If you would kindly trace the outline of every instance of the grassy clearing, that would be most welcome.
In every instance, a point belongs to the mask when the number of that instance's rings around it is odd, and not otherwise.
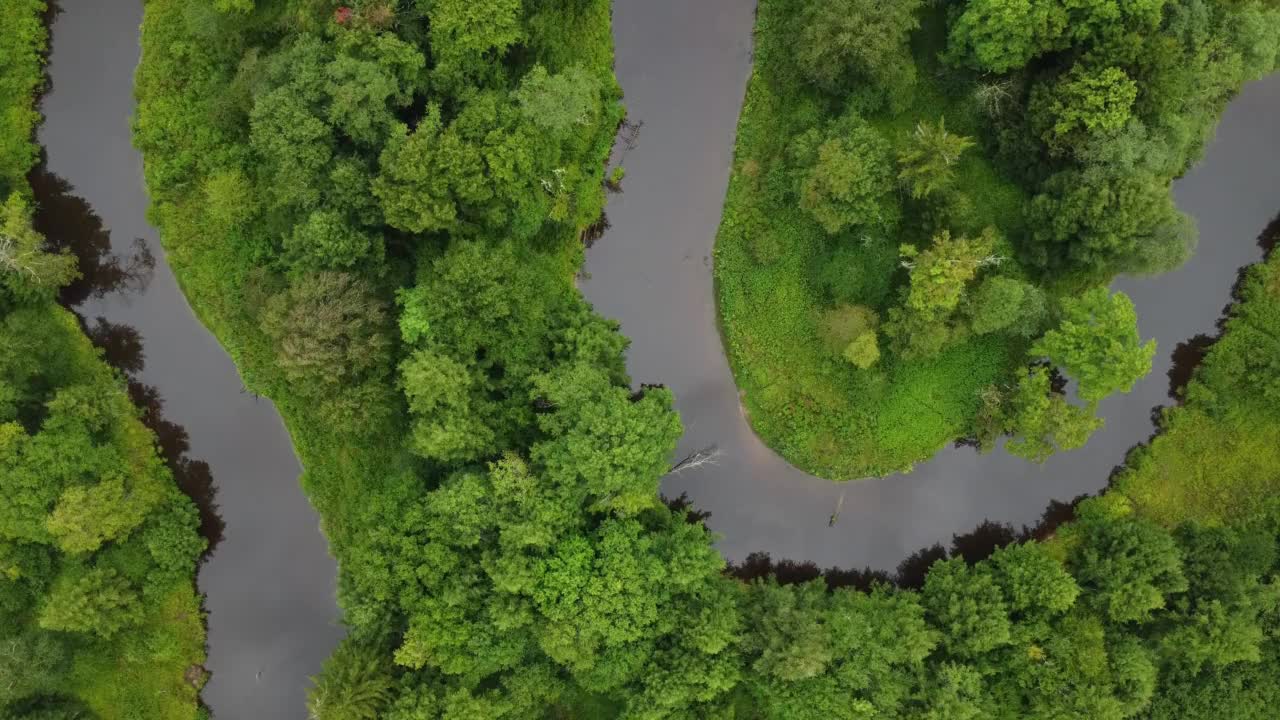
[[[928,360],[906,361],[892,357],[871,370],[859,370],[825,348],[818,329],[824,312],[840,304],[864,305],[884,314],[906,274],[899,266],[896,243],[864,239],[851,234],[828,236],[810,215],[795,206],[785,168],[788,141],[837,109],[791,72],[782,22],[794,3],[775,0],[762,3],[758,15],[756,69],[751,79],[739,127],[735,163],[716,246],[716,278],[726,349],[754,428],[770,446],[800,468],[823,477],[844,480],[904,470],[970,430],[979,406],[979,391],[1005,376],[1023,359],[1025,345],[1004,337],[974,337]],[[941,14],[933,12],[917,34],[915,48],[921,80],[908,106],[900,112],[868,118],[899,149],[920,120],[946,119],[948,128],[962,134],[978,135],[977,109],[968,96],[955,96],[937,81],[937,56],[946,32]],[[958,186],[978,200],[966,218],[967,230],[993,225],[1010,237],[1020,232],[1025,195],[1017,185],[1002,177],[980,151],[966,153],[958,168]],[[927,243],[934,227],[912,216],[910,205],[898,242]]]

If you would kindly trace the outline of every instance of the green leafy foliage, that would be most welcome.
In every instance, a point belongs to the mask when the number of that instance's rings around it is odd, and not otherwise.
[[[483,0],[479,2],[469,2],[465,0],[417,0],[417,5],[430,16],[430,45],[435,63],[434,74],[438,81],[449,87],[465,86],[488,78],[501,65],[496,62],[508,48],[522,38],[519,0]]]
[[[936,563],[929,571],[922,594],[922,602],[932,623],[943,631],[941,641],[947,656],[964,660],[972,660],[1010,642],[1011,632],[1008,611],[999,588],[991,577],[983,572],[970,569],[962,560],[954,559]]]
[[[993,275],[984,279],[973,292],[969,299],[970,329],[980,335],[1000,332],[1009,333],[1024,337],[1033,337],[1041,331],[1048,316],[1047,298],[1043,290],[1032,283],[1005,276]]]
[[[961,328],[951,322],[970,283],[983,265],[990,262],[997,239],[993,229],[989,229],[977,238],[953,237],[945,230],[935,237],[929,247],[921,252],[911,245],[904,245],[901,250],[904,265],[909,268],[909,285],[904,291],[901,306],[890,309],[886,325],[886,333],[894,342],[899,353],[905,357],[934,357],[954,340]]]
[[[1107,67],[1096,71],[1077,65],[1052,85],[1037,85],[1029,104],[1033,124],[1043,126],[1042,139],[1053,152],[1064,152],[1075,146],[1083,145],[1095,138],[1114,134],[1126,127],[1132,117],[1132,109],[1138,94],[1137,84],[1119,67]]]
[[[574,66],[561,73],[551,75],[544,66],[538,65],[523,78],[515,95],[524,115],[537,126],[557,134],[569,133],[574,127],[592,122],[598,106],[601,89],[600,82],[580,66]]]
[[[999,432],[1012,436],[1005,448],[1012,454],[1036,462],[1045,462],[1055,451],[1082,448],[1093,432],[1102,427],[1103,421],[1095,416],[1092,408],[1083,408],[1070,404],[1063,395],[1051,389],[1052,384],[1047,367],[1035,366],[1021,378],[1007,397],[997,396],[997,406],[987,411],[996,414]]]
[[[1149,372],[1155,351],[1155,341],[1141,342],[1136,315],[1131,301],[1123,293],[1109,294],[1105,288],[1095,288],[1076,298],[1063,298],[1060,324],[1033,345],[1032,352],[1047,357],[1062,367],[1079,385],[1076,393],[1085,401],[1095,402],[1115,392],[1127,392],[1137,380]]]
[[[1029,219],[1035,224],[1029,251],[1035,264],[1057,270],[1076,269],[1091,275],[1106,271],[1108,267],[1136,272],[1167,269],[1180,263],[1187,255],[1192,244],[1186,219],[1175,207],[1169,195],[1169,181],[1147,173],[1115,175],[1104,169],[1088,168],[1082,171],[1065,170],[1049,178],[1028,208]]]
[[[880,357],[880,353],[877,336],[872,330],[860,334],[849,343],[841,354],[841,356],[855,366],[861,369],[868,369],[876,364]]]
[[[194,304],[235,356],[248,383],[278,401],[307,468],[304,482],[341,564],[340,597],[351,634],[317,679],[310,706],[314,717],[480,718],[1129,718],[1171,707],[1163,693],[1217,692],[1230,670],[1250,673],[1277,653],[1265,633],[1275,559],[1256,548],[1277,534],[1171,532],[1109,495],[1048,544],[1011,545],[972,565],[957,557],[934,565],[919,592],[880,586],[867,591],[730,579],[703,523],[657,499],[681,431],[667,389],[630,385],[617,326],[592,313],[571,285],[582,254],[578,234],[600,212],[603,170],[618,117],[610,64],[609,3],[420,2],[395,6],[360,2],[343,21],[320,3],[264,4],[195,35],[185,14],[195,0],[153,0],[148,4],[137,135],[168,254]],[[1090,370],[1115,348],[1094,348],[1077,328],[1104,328],[1126,358],[1144,353],[1122,303],[1103,292],[1073,305],[1045,285],[1015,255],[1037,255],[1022,200],[1045,189],[994,159],[1022,147],[1051,163],[1101,162],[1112,178],[1142,149],[1143,136],[1072,121],[1089,147],[1057,157],[1028,126],[1006,132],[974,116],[968,76],[944,93],[934,58],[947,36],[939,8],[769,1],[760,6],[760,53],[716,262],[729,351],[738,373],[752,360],[751,414],[804,458],[828,457],[835,476],[900,468],[987,420],[1034,456],[1078,443],[1096,421],[1053,391],[1048,367],[1028,368],[1028,349],[1053,306],[1065,320],[1039,347],[1093,390],[1124,384],[1118,374]],[[1012,55],[1044,58],[1043,77],[1023,77],[1016,96],[1067,71],[1059,51],[1122,47],[1160,19],[1161,3],[1037,3],[1066,19],[1033,31],[1029,49]],[[900,191],[892,159],[909,154],[918,121],[947,116],[963,136],[936,129],[955,179],[913,199]],[[912,106],[895,108],[883,86],[856,98],[845,77],[873,86],[904,61],[921,69]],[[789,31],[798,17],[826,47],[805,48],[839,87],[797,76]],[[1099,67],[1120,67],[1140,89],[1130,114],[1148,120],[1161,72],[1137,73],[1136,61],[1098,57]],[[0,555],[12,573],[39,572],[43,556],[18,548]],[[2,448],[22,433],[25,401],[7,400]],[[370,420],[333,419],[316,395],[358,405]],[[3,599],[25,605],[58,575],[53,569]],[[974,45],[958,33],[977,1],[957,7],[952,47]],[[1064,235],[1057,258],[1069,266],[1079,237]],[[364,66],[376,38],[393,59]],[[959,152],[959,137],[981,138],[984,152]],[[157,540],[172,531],[148,520],[139,532]],[[921,48],[904,54],[918,16]],[[896,326],[935,333],[923,342]],[[235,196],[263,199],[240,212]],[[1235,693],[1242,706],[1264,694]],[[880,33],[860,44],[851,31]],[[382,334],[394,318],[399,339]]]
[[[909,96],[917,72],[908,47],[909,34],[919,26],[918,15],[920,0],[887,3],[876,0],[835,0],[831,2],[808,2],[801,4],[795,19],[798,28],[794,61],[806,78],[824,90],[835,91],[863,84],[873,87],[886,98],[897,100]]]
[[[17,0],[6,7],[6,28],[0,35],[0,58],[5,59],[0,68],[0,177],[0,198],[7,198],[16,191],[25,189],[25,175],[37,161],[39,148],[33,143],[35,128],[41,116],[36,108],[37,95],[45,83],[43,63],[48,41],[43,16],[47,6],[44,0]]]
[[[896,223],[896,213],[885,210],[885,198],[891,187],[890,147],[875,129],[862,121],[839,122],[823,136],[815,130],[800,137],[793,152],[801,170],[798,191],[801,207],[810,213],[829,234],[836,234],[850,228],[873,232],[892,228]]]
[[[359,644],[347,637],[327,660],[321,673],[314,681],[314,686],[308,690],[307,705],[312,720],[376,720],[392,695],[393,680],[385,650],[376,646]]]
[[[951,28],[949,37],[951,54],[980,69],[1000,73],[1023,67],[1034,57],[1048,50],[1054,49],[1065,29],[1067,19],[1061,3],[1033,0],[969,0]]]
[[[261,322],[262,331],[271,338],[278,349],[277,363],[289,379],[312,392],[320,392],[339,383],[355,380],[388,364],[390,343],[386,331],[385,310],[380,300],[359,276],[335,272],[321,272],[303,277],[285,291],[272,297],[267,303]]]
[[[78,276],[74,258],[68,254],[52,254],[44,251],[45,238],[31,227],[31,208],[21,194],[10,194],[0,213],[0,310],[13,305],[52,300],[56,290]]]
[[[128,581],[109,568],[96,568],[79,572],[74,569],[59,576],[52,585],[49,595],[40,608],[38,619],[39,626],[45,629],[69,632],[92,633],[107,639],[125,627],[136,624],[141,620],[140,597]]]
[[[1021,68],[1037,56],[1067,49],[1077,43],[1133,42],[1130,33],[1153,30],[1159,23],[1166,0],[1139,0],[1132,2],[1117,0],[1085,0],[1078,2],[1059,0],[969,0],[953,25],[950,38],[952,55],[980,69],[1000,73]]]
[[[1150,619],[1154,611],[1165,608],[1168,594],[1187,590],[1187,582],[1182,570],[1180,553],[1172,537],[1164,530],[1151,521],[1143,518],[1098,518],[1083,512],[1082,522],[1076,527],[1080,538],[1069,562],[1090,603],[1106,619],[1114,623],[1142,622]]]

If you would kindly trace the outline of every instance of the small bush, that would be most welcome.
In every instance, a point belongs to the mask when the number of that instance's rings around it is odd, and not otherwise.
[[[824,344],[832,354],[844,356],[851,343],[868,334],[874,336],[880,320],[875,311],[865,306],[853,305],[845,305],[826,311],[819,324],[819,333]]]
[[[878,338],[874,330],[869,330],[857,336],[845,349],[842,355],[849,362],[860,369],[868,369],[876,364],[879,360],[881,355],[878,344]]]

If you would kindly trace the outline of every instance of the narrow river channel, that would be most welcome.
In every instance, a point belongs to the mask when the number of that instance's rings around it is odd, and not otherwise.
[[[756,551],[828,567],[893,569],[908,553],[972,529],[983,520],[1033,525],[1049,502],[1099,490],[1130,447],[1150,437],[1152,407],[1169,403],[1167,372],[1175,345],[1200,333],[1212,334],[1239,268],[1262,257],[1256,239],[1280,206],[1280,74],[1252,85],[1231,105],[1203,162],[1174,187],[1179,205],[1199,222],[1201,241],[1196,256],[1178,271],[1154,278],[1123,278],[1115,284],[1134,298],[1143,336],[1157,338],[1160,349],[1154,369],[1129,395],[1113,397],[1100,408],[1108,423],[1086,447],[1036,466],[998,451],[985,457],[968,448],[948,448],[909,474],[843,484],[816,478],[793,468],[758,440],[739,409],[738,394],[718,337],[711,266],[713,246],[732,159],[735,126],[750,70],[754,0],[617,0],[614,15],[618,75],[632,122],[644,124],[625,160],[624,190],[607,207],[611,228],[589,251],[582,291],[602,314],[618,319],[632,343],[628,360],[634,382],[663,383],[673,390],[686,430],[677,456],[715,444],[723,453],[719,463],[666,479],[663,490],[669,497],[685,492],[698,508],[712,513],[708,525],[722,536],[718,547],[732,561]],[[827,525],[843,494],[844,500],[836,526]]]
[[[140,155],[131,147],[130,117],[134,108],[132,76],[138,61],[142,0],[62,0],[52,28],[51,87],[41,106],[46,118],[38,136],[47,150],[47,172],[60,177],[92,207],[110,233],[112,249],[128,257],[136,238],[142,238],[158,261],[146,292],[109,295],[78,307],[82,315],[134,327],[145,345],[145,366],[136,377],[161,393],[167,419],[187,428],[191,456],[209,463],[225,536],[200,570],[199,587],[207,596],[210,680],[202,696],[218,718],[229,720],[306,718],[305,689],[341,636],[335,596],[336,568],[319,528],[319,520],[298,484],[300,469],[285,428],[271,403],[244,392],[234,364],[191,312],[163,258],[155,230],[148,225]]]

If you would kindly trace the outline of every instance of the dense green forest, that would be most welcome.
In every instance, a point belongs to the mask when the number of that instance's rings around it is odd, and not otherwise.
[[[44,86],[45,2],[25,0],[9,5],[0,35],[0,236],[0,718],[16,720],[195,718],[199,712],[197,693],[203,681],[204,619],[194,584],[196,561],[205,548],[194,503],[182,493],[126,388],[126,375],[110,366],[84,332],[81,320],[57,303],[61,289],[80,275],[76,256],[50,250],[59,243],[33,228],[34,196],[26,178],[40,155],[33,136],[38,121],[37,96]]]
[[[989,450],[1007,435],[1009,452],[1039,463],[1059,449],[1079,448],[1102,423],[1094,411],[1101,398],[1127,390],[1149,370],[1155,344],[1141,340],[1131,301],[1104,288],[1117,273],[1157,273],[1178,266],[1197,243],[1194,222],[1174,207],[1169,185],[1199,157],[1226,103],[1243,83],[1273,70],[1280,45],[1280,7],[1260,0],[959,0],[932,2],[762,0],[759,10],[755,67],[740,125],[735,166],[716,249],[716,279],[725,344],[753,427],[769,445],[803,470],[840,481],[903,470],[959,438]]]
[[[668,390],[629,383],[616,326],[594,314],[572,286],[582,255],[581,232],[601,214],[605,163],[622,110],[614,81],[608,0],[364,0],[147,0],[136,134],[167,255],[195,309],[233,355],[248,385],[278,402],[305,466],[304,483],[340,565],[340,598],[349,634],[317,678],[308,703],[316,720],[591,718],[1268,718],[1280,694],[1280,506],[1248,499],[1211,506],[1207,494],[1171,495],[1159,505],[1140,492],[1154,462],[1182,471],[1157,439],[1114,494],[1081,503],[1070,526],[1045,525],[1024,543],[1010,531],[980,552],[969,543],[922,553],[928,572],[834,572],[792,584],[725,566],[697,512],[657,495],[681,430]],[[957,366],[985,387],[1041,353],[1081,382],[1084,403],[1131,383],[1149,357],[1126,302],[1103,291],[1071,292],[1043,281],[1047,271],[1078,291],[1116,270],[1175,263],[1186,233],[1143,256],[1134,238],[1103,229],[1089,248],[1046,236],[1037,259],[985,203],[969,203],[976,222],[921,231],[912,251],[853,243],[844,250],[848,276],[884,283],[865,263],[911,263],[898,314],[852,308],[829,323],[850,338],[838,352],[873,368],[883,322],[885,368],[914,341],[891,327],[932,329],[945,360],[924,361],[885,388],[946,395]],[[1253,3],[1145,2],[1131,29],[1112,39],[1104,13],[1095,22],[1021,19],[1034,36],[1009,56],[974,51],[977,30],[953,31],[955,64],[984,62],[1000,73],[1035,58],[1083,93],[1098,79],[1059,66],[1136,38],[1169,38],[1162,55],[1144,47],[1129,54],[1167,69],[1202,55],[1239,60],[1217,85],[1203,77],[1167,96],[1191,105],[1159,116],[1186,120],[1184,143],[1143,179],[1167,201],[1168,180],[1189,160],[1232,88],[1263,65],[1219,31],[1265,17]],[[799,181],[817,225],[839,226],[899,196],[902,228],[918,222],[940,178],[921,164],[919,206],[900,197],[894,172],[859,167],[896,118],[870,109],[909,101],[868,95],[857,101],[872,121],[840,115],[795,148],[825,168]],[[1169,419],[1169,436],[1194,412],[1204,434],[1248,411],[1226,390],[1274,372],[1244,339],[1255,320],[1234,320]],[[1040,425],[1020,432],[1028,452],[1075,437],[1090,416],[1044,389],[1054,383],[1047,369],[1028,372],[1011,402]],[[761,66],[747,109],[749,118],[776,102],[822,118],[816,99],[782,103],[759,88],[777,54],[778,25],[830,6],[834,25],[873,3],[796,4],[771,0],[761,7]],[[856,67],[858,52],[900,53],[867,87],[895,87],[918,74],[916,102],[951,103],[906,53],[906,31],[881,31],[835,55]],[[1028,192],[975,147],[954,170],[1017,217]],[[727,228],[739,217],[748,176],[791,193],[795,178],[741,157]],[[1234,318],[1274,317],[1273,273],[1256,269]],[[957,108],[921,127],[950,146],[976,122]],[[829,92],[848,94],[844,66],[818,55],[807,60]],[[1086,172],[1045,145],[1032,160],[1062,172]],[[1032,7],[1028,2],[957,4],[953,28],[970,27],[964,8]],[[979,409],[963,409],[937,440],[965,433]],[[941,11],[914,38],[939,47]],[[1065,123],[1060,140],[1092,132],[1093,117]],[[1135,158],[1169,142],[1127,135]],[[1086,341],[1098,325],[1115,341],[1100,349]],[[970,315],[969,285],[991,305]],[[791,264],[798,248],[780,244],[775,263]],[[770,133],[746,123],[744,147]],[[1031,71],[1009,94],[1035,93]],[[1260,472],[1254,489],[1280,480]],[[1187,476],[1189,489],[1214,480]]]

